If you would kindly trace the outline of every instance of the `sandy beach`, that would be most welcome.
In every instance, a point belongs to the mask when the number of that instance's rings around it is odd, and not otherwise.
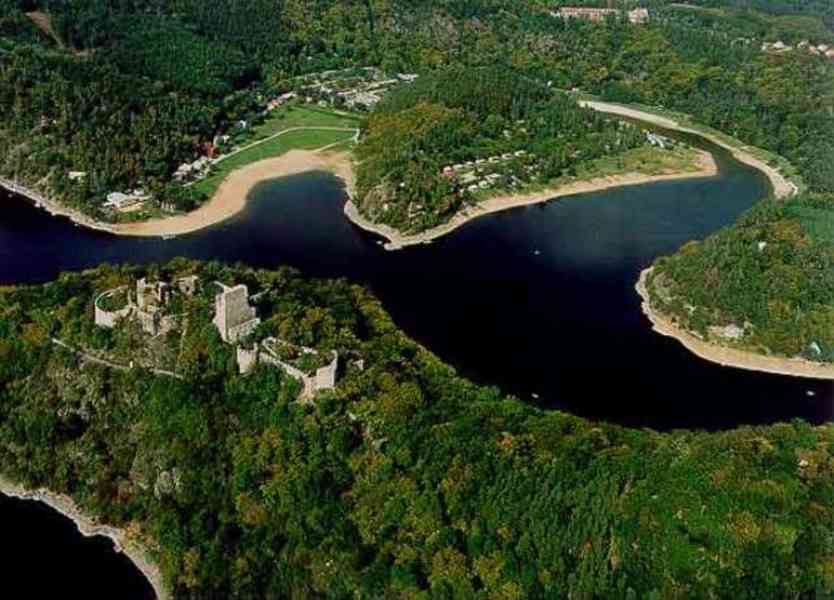
[[[541,203],[561,197],[604,190],[609,188],[671,180],[715,176],[718,171],[717,165],[712,155],[707,152],[700,152],[699,167],[697,171],[656,175],[632,173],[602,177],[572,183],[527,194],[503,195],[493,197],[457,213],[449,222],[417,234],[404,234],[386,225],[373,223],[362,216],[353,202],[349,201],[345,207],[345,215],[359,227],[388,239],[384,247],[388,250],[396,250],[409,246],[428,243],[457,229],[470,221],[486,215],[518,207]]]
[[[352,186],[353,176],[350,158],[347,153],[331,153],[315,151],[292,150],[280,156],[253,163],[232,172],[222,183],[212,198],[196,210],[186,214],[140,222],[115,225],[111,230],[118,235],[152,237],[180,235],[196,231],[223,221],[237,214],[245,207],[249,192],[259,183],[266,180],[293,175],[309,171],[324,170],[332,172],[345,181],[349,188]]]
[[[103,536],[112,540],[117,551],[124,553],[145,576],[153,588],[158,600],[169,600],[171,596],[167,593],[159,568],[149,557],[147,552],[139,543],[130,539],[123,530],[98,523],[95,519],[85,515],[70,497],[54,493],[44,489],[36,490],[28,490],[0,476],[0,493],[9,497],[40,502],[44,503],[74,522],[81,534],[87,537]]]
[[[103,223],[7,180],[0,179],[0,186],[31,199],[36,205],[55,215],[67,217],[78,225],[119,235],[143,237],[167,237],[190,233],[221,222],[237,214],[245,207],[249,191],[261,181],[317,170],[331,171],[345,181],[350,193],[353,188],[353,173],[350,155],[345,152],[331,153],[326,147],[315,151],[292,150],[280,156],[260,161],[235,170],[224,180],[213,197],[193,212],[141,222],[118,224]],[[604,190],[608,188],[677,179],[713,176],[717,171],[714,159],[704,151],[700,170],[696,172],[649,176],[637,173],[592,179],[528,194],[497,196],[457,214],[448,223],[419,234],[407,235],[385,225],[373,223],[362,217],[351,200],[346,204],[345,214],[355,225],[388,239],[385,248],[394,249],[427,242],[447,234],[473,219],[484,215],[517,207],[539,203],[563,196]],[[598,111],[636,119],[674,130],[698,135],[731,151],[737,159],[765,173],[771,182],[777,197],[785,197],[797,192],[796,186],[774,168],[741,149],[736,148],[711,135],[688,128],[671,119],[621,105],[583,100],[582,105]]]
[[[651,306],[646,284],[653,269],[643,270],[635,289],[642,299],[642,310],[651,322],[655,331],[662,335],[678,340],[691,352],[704,359],[723,366],[776,374],[826,380],[834,380],[834,366],[817,363],[801,358],[770,356],[722,346],[708,342],[678,326],[673,320],[655,311]]]

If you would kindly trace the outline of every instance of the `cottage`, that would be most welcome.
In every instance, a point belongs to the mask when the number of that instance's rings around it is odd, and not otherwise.
[[[649,14],[648,9],[644,8],[637,8],[629,11],[628,16],[630,23],[635,24],[646,24],[649,20]]]
[[[114,192],[108,194],[104,207],[114,210],[123,211],[132,208],[150,198],[143,190],[136,190],[128,193]]]

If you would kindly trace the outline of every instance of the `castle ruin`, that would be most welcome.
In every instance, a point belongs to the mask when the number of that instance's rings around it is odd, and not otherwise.
[[[251,333],[260,324],[260,320],[257,316],[256,309],[249,304],[248,286],[242,284],[231,288],[217,282],[223,291],[215,296],[215,312],[214,323],[224,341],[228,343],[235,343]]]
[[[135,287],[135,303],[128,286],[123,286],[103,292],[95,300],[95,322],[98,326],[112,329],[122,320],[132,319],[137,321],[144,332],[152,336],[164,335],[174,329],[177,323],[177,315],[164,314],[175,291],[190,296],[196,292],[198,279],[193,276],[178,279],[173,286],[165,282],[149,283],[145,277],[137,281]],[[118,309],[109,309],[104,306],[105,302],[114,298],[121,293],[126,293],[126,306]]]
[[[306,372],[280,358],[277,351],[278,346],[292,346],[285,341],[274,338],[267,338],[261,344],[250,350],[242,347],[237,347],[237,358],[240,374],[249,374],[260,362],[272,365],[285,371],[289,375],[302,383],[303,389],[300,399],[310,401],[318,391],[335,389],[338,367],[338,353],[333,350],[331,362],[310,372]],[[313,349],[301,346],[296,348],[304,355],[313,355],[318,356],[318,352]]]

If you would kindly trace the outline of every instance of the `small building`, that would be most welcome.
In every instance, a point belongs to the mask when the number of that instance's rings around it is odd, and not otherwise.
[[[580,19],[595,22],[601,22],[610,16],[619,16],[623,14],[622,10],[610,8],[567,7],[562,7],[556,12],[550,14],[563,19]],[[626,16],[631,24],[644,24],[649,21],[650,14],[646,8],[636,8],[627,12]]]
[[[644,8],[636,8],[628,12],[628,18],[630,23],[642,25],[648,22],[650,17],[648,9]]]
[[[151,197],[142,190],[136,190],[128,193],[116,192],[108,193],[106,201],[103,206],[106,208],[118,211],[122,211],[133,208]]]
[[[84,180],[87,176],[87,172],[79,171],[69,171],[68,176],[69,180],[76,182]]]

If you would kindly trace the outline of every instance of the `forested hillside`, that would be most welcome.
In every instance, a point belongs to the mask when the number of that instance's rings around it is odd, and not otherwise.
[[[783,201],[766,201],[754,208],[735,225],[701,242],[692,242],[675,255],[657,262],[650,287],[653,306],[662,313],[675,317],[682,326],[714,342],[785,356],[800,356],[820,362],[834,362],[834,197],[827,195],[806,195]],[[737,339],[727,340],[721,336],[727,326],[736,326],[744,332]]]
[[[177,599],[349,598],[362,597],[507,599],[582,598],[747,598],[826,597],[834,592],[831,566],[834,520],[833,429],[796,423],[718,433],[633,431],[533,408],[495,390],[471,384],[399,331],[369,291],[340,281],[309,281],[288,270],[270,272],[180,261],[147,269],[104,267],[82,274],[67,274],[44,286],[0,290],[0,471],[27,484],[72,494],[86,510],[141,537],[157,559]],[[211,281],[247,283],[265,320],[262,329],[320,349],[337,349],[343,357],[336,390],[319,394],[311,405],[298,402],[299,385],[277,368],[262,366],[248,376],[238,375],[232,347],[223,343],[210,319]],[[181,306],[188,325],[154,341],[136,331],[94,328],[92,300],[96,292],[145,276],[167,280],[196,274],[205,287]],[[139,363],[154,343],[172,349],[180,379],[154,375],[140,367],[124,371],[93,365],[50,343],[51,336],[95,352],[134,352]]]
[[[128,3],[111,0],[1,0],[0,9],[0,139],[5,150],[0,160],[0,174],[49,188],[66,201],[94,213],[107,191],[149,188],[155,197],[188,207],[189,201],[177,202],[182,190],[168,184],[177,165],[238,120],[256,117],[267,94],[286,90],[293,75],[340,67],[377,65],[387,72],[429,72],[446,67],[513,67],[525,76],[560,89],[577,88],[613,100],[657,105],[691,114],[700,122],[789,158],[815,191],[834,191],[832,100],[834,96],[834,62],[802,52],[772,54],[760,50],[761,41],[777,39],[784,31],[807,30],[809,37],[830,13],[827,3],[701,1],[711,12],[673,9],[667,2],[649,2],[653,17],[644,26],[613,20],[601,24],[555,18],[550,12],[560,4],[526,0],[437,0],[433,1],[369,0],[363,2],[291,0],[230,0],[218,2],[136,0]],[[24,12],[38,9],[50,19],[56,38],[42,32]],[[69,185],[69,171],[90,171],[85,185]],[[744,13],[749,8],[768,12]]]
[[[359,209],[370,219],[407,231],[421,231],[442,223],[464,207],[477,203],[482,192],[493,191],[516,192],[531,184],[542,186],[562,176],[575,175],[578,168],[601,156],[615,157],[648,143],[641,129],[579,107],[575,100],[507,68],[454,68],[437,71],[391,93],[370,116],[364,140],[357,149],[358,170],[357,186]]]

